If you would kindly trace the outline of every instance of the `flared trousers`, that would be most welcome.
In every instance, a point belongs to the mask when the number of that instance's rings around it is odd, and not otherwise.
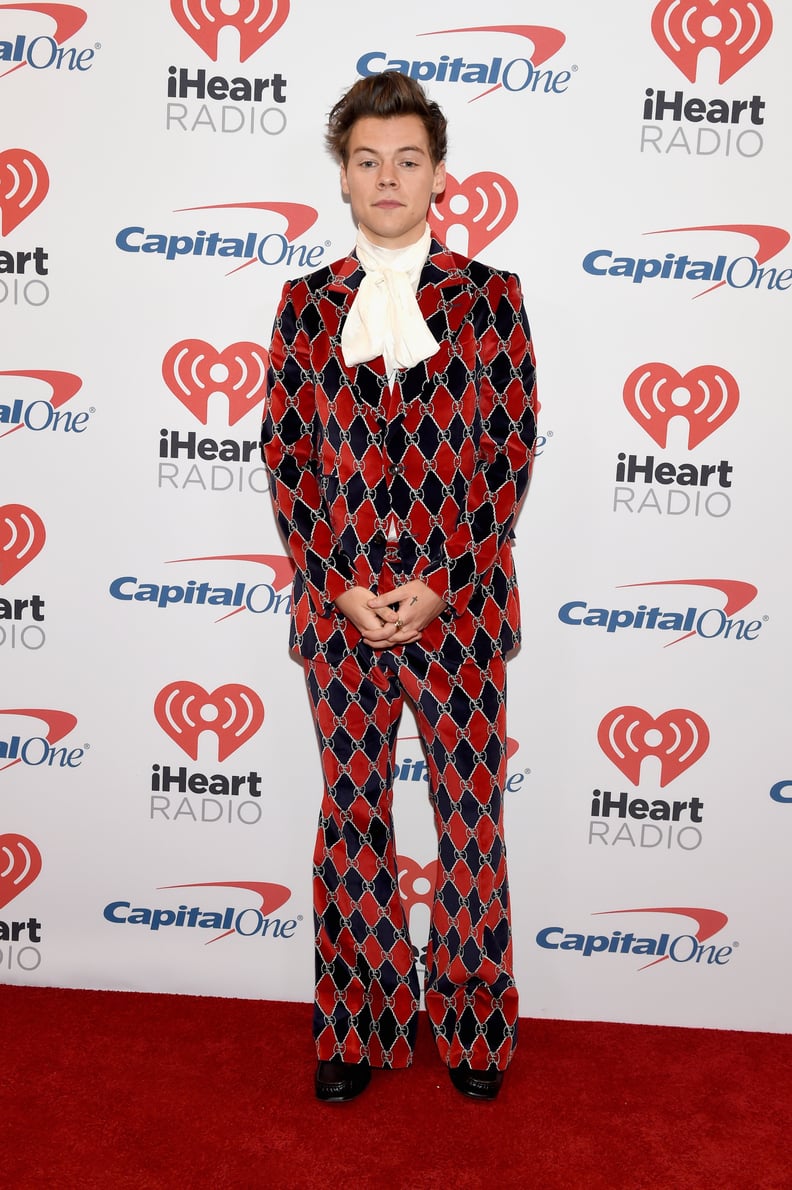
[[[320,745],[324,787],[314,859],[314,903],[316,938],[316,983],[314,1033],[318,1056],[394,1069],[412,1064],[419,1005],[419,980],[401,896],[392,812],[397,733],[405,698],[411,705],[426,754],[438,843],[437,877],[431,914],[424,987],[425,1005],[441,1059],[451,1067],[467,1060],[475,1069],[507,1068],[516,1041],[519,1000],[514,980],[503,814],[503,792],[506,775],[505,661],[498,655],[482,665],[468,661],[451,673],[418,643],[378,653],[362,645],[335,664],[319,659],[303,661]]]

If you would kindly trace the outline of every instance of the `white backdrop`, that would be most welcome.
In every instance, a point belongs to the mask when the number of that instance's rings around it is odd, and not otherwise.
[[[517,528],[526,645],[510,666],[508,827],[518,976],[524,1015],[788,1031],[791,758],[789,748],[789,384],[786,364],[792,280],[788,60],[792,15],[778,0],[552,0],[377,5],[278,0],[83,0],[83,4],[0,4],[0,978],[10,982],[304,1000],[311,998],[310,858],[320,791],[318,761],[299,666],[287,656],[289,574],[256,448],[270,326],[283,281],[346,254],[355,233],[322,139],[327,110],[360,73],[394,67],[419,76],[450,117],[449,190],[432,218],[451,246],[521,274],[539,362],[541,443],[531,491]],[[404,718],[395,805],[404,894],[418,951],[425,943],[434,837],[414,723]]]

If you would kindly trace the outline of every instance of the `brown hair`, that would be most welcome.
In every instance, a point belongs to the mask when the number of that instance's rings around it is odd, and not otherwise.
[[[335,105],[329,114],[326,141],[335,157],[346,166],[348,155],[348,144],[352,129],[357,120],[369,117],[386,118],[405,115],[417,115],[426,129],[431,160],[435,166],[445,159],[447,150],[447,121],[438,104],[429,100],[420,84],[413,79],[399,72],[391,70],[372,76],[359,79]]]

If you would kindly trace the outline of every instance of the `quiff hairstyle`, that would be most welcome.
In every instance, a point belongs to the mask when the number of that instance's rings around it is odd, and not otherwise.
[[[335,105],[329,115],[326,137],[327,145],[335,157],[346,166],[348,159],[348,145],[353,126],[361,118],[387,118],[413,114],[420,118],[426,130],[431,160],[434,167],[444,160],[447,152],[447,121],[438,104],[429,100],[420,84],[408,76],[393,70],[359,79]]]

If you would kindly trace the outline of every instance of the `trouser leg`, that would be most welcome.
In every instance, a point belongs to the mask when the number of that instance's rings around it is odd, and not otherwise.
[[[375,664],[369,670],[352,654],[335,666],[320,660],[304,663],[320,746],[324,788],[314,860],[314,904],[316,935],[316,989],[313,1027],[319,1059],[339,1058],[347,1062],[369,1061],[373,1066],[404,1067],[412,1062],[419,997],[419,986],[399,889],[392,816],[392,771],[397,729],[403,704],[402,694],[394,677]]]
[[[426,746],[439,843],[439,860],[426,963],[425,1003],[441,1057],[451,1067],[467,1061],[476,1069],[507,1068],[517,1038],[518,998],[514,981],[506,855],[503,828],[503,791],[506,774],[505,662],[498,656],[483,667],[470,663],[453,675],[424,656],[424,663],[398,669],[401,682],[415,704],[417,724]]]

